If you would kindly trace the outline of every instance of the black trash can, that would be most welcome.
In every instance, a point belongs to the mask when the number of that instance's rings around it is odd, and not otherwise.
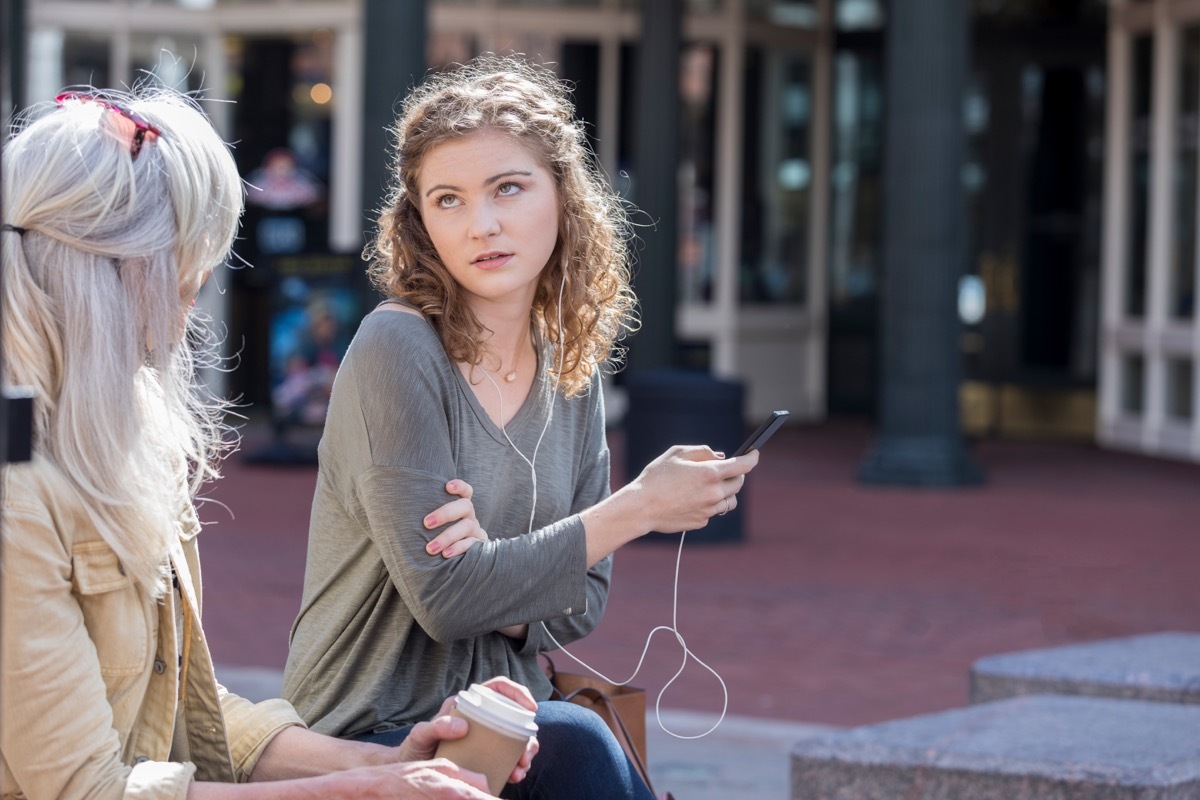
[[[743,418],[744,385],[739,382],[720,380],[705,372],[678,370],[655,370],[628,376],[625,383],[628,399],[628,409],[624,419],[626,462],[629,478],[635,478],[645,466],[672,445],[705,444],[730,456],[740,444],[746,433]],[[688,542],[711,542],[741,540],[745,492],[743,488],[738,506],[724,516],[713,516],[706,527],[688,533]],[[678,541],[675,534],[651,533],[644,540]]]

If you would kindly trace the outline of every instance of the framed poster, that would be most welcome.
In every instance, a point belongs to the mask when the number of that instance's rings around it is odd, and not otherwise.
[[[298,254],[278,257],[273,260],[274,298],[270,324],[270,348],[269,365],[272,413],[277,425],[285,429],[300,426],[323,427],[334,377],[362,315],[362,299],[356,283],[363,264],[356,254]]]

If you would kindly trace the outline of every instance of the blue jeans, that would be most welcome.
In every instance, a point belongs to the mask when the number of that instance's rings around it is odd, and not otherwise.
[[[508,784],[500,795],[508,800],[622,800],[653,800],[651,793],[609,729],[595,713],[572,703],[557,701],[542,701],[535,718],[538,728],[539,751],[525,780],[518,784]],[[402,743],[412,729],[408,726],[397,730],[354,737],[359,740],[394,746]]]

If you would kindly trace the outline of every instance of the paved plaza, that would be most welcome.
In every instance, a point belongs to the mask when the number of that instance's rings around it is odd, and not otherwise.
[[[658,698],[681,664],[683,650],[670,633],[657,634],[635,683],[648,689],[651,763],[656,778],[682,800],[735,796],[747,800],[788,797],[787,754],[791,743],[806,735],[964,706],[972,662],[1002,652],[1167,630],[1200,631],[1200,466],[1101,450],[1086,444],[983,440],[971,446],[988,479],[982,487],[951,490],[916,490],[863,486],[854,472],[871,443],[871,430],[860,422],[787,427],[771,441],[744,491],[745,525],[739,542],[685,543],[680,562],[677,623],[690,651],[719,674],[728,690],[728,718],[711,737],[678,740],[657,728],[656,701],[668,729],[687,736],[706,730],[722,711],[722,684],[695,660]],[[300,596],[314,467],[251,466],[234,455],[204,507],[205,620],[215,659],[234,684],[271,689],[286,656],[287,636]],[[678,548],[662,538],[630,545],[618,553],[607,616],[596,632],[571,650],[613,678],[632,673],[651,628],[672,622],[672,587]],[[623,480],[621,431],[612,432],[615,481]],[[253,428],[246,433],[246,450],[261,444]]]

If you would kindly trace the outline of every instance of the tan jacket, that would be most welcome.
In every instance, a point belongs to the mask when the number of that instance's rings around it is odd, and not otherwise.
[[[6,798],[185,798],[190,780],[245,781],[267,744],[282,728],[302,723],[289,704],[279,699],[256,704],[231,694],[217,684],[208,647],[200,623],[200,573],[195,538],[201,527],[189,502],[170,552],[181,590],[156,601],[125,573],[115,554],[98,535],[78,495],[54,466],[39,457],[32,463],[4,467],[3,563],[0,575],[0,794]],[[176,604],[182,596],[184,641],[181,655],[176,643]],[[175,735],[182,682],[182,737]]]

